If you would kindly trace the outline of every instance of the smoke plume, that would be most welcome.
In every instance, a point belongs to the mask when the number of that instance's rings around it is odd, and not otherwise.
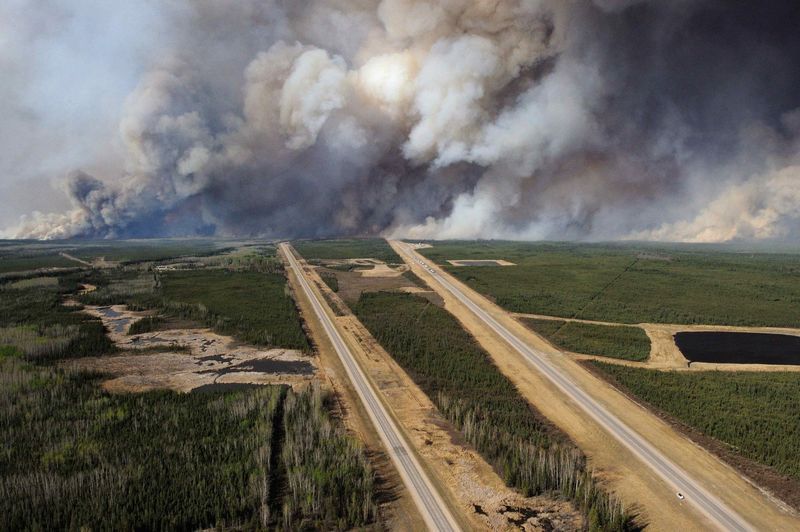
[[[12,236],[41,238],[205,235],[282,237],[380,234],[418,238],[634,239],[697,241],[748,239],[797,240],[800,215],[800,5],[794,0],[763,2],[711,0],[313,0],[244,0],[233,2],[175,0],[142,4],[168,30],[137,45],[136,60],[113,68],[136,73],[135,86],[117,107],[92,109],[101,124],[116,122],[115,130],[102,132],[115,146],[82,147],[82,158],[65,157],[59,166],[43,135],[35,152],[50,153],[45,171],[64,172],[62,187],[73,206],[64,212],[30,213],[8,231]],[[12,54],[0,61],[11,65],[9,79],[0,83],[1,111],[19,112],[23,75],[48,76],[26,70],[22,59],[34,44],[29,34],[12,34]],[[32,8],[10,12],[30,25],[44,14]],[[13,147],[3,139],[0,158]],[[1,171],[15,171],[0,160]]]

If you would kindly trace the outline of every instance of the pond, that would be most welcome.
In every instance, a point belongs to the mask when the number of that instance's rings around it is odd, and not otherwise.
[[[782,334],[725,332],[707,331],[709,332],[681,332],[674,335],[675,342],[682,353],[690,362],[748,364],[800,365],[800,337]]]

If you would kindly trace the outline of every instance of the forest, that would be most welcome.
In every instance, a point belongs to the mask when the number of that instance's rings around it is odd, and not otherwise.
[[[213,527],[261,529],[272,527],[343,530],[372,523],[376,517],[373,475],[361,446],[331,420],[319,390],[311,389],[296,393],[284,387],[264,386],[238,391],[181,394],[167,391],[120,395],[105,394],[97,384],[97,376],[34,365],[11,355],[0,357],[0,435],[5,443],[0,458],[0,530],[108,529],[193,529]]]
[[[13,288],[14,283],[0,284],[0,346],[4,346],[6,350],[13,350],[31,361],[46,362],[67,357],[77,357],[111,353],[116,349],[113,344],[107,337],[101,322],[86,315],[77,313],[62,304],[65,295],[76,289],[75,276],[73,276],[59,278],[56,284],[32,286]]]
[[[59,364],[66,357],[114,355],[117,349],[107,336],[102,323],[78,311],[82,307],[63,305],[69,297],[88,303],[125,303],[159,310],[159,315],[137,322],[140,332],[160,327],[164,316],[187,316],[261,345],[309,348],[279,264],[274,258],[248,255],[211,257],[213,264],[226,264],[228,268],[159,272],[147,265],[30,276],[0,284],[0,457],[0,530],[99,529],[103,530],[228,529],[347,530],[379,527],[375,477],[363,448],[330,413],[333,400],[316,386],[294,391],[284,386],[263,386],[185,393],[158,391],[135,394],[109,394],[100,387],[102,375],[76,371]],[[82,284],[96,285],[98,290],[78,295]]]
[[[382,261],[388,264],[403,264],[402,260],[394,251],[384,239],[376,238],[372,239],[347,239],[325,240],[303,240],[293,241],[292,245],[302,257],[309,261],[320,260],[370,258]]]
[[[433,401],[442,413],[465,437],[509,485],[528,495],[554,493],[570,499],[586,513],[592,530],[625,530],[635,528],[631,518],[614,498],[599,487],[586,467],[584,456],[570,441],[527,403],[514,386],[491,361],[489,356],[448,312],[415,295],[399,293],[376,292],[363,294],[352,310],[379,342]]]
[[[638,327],[605,325],[557,320],[521,318],[521,322],[539,334],[559,348],[572,352],[635,361],[644,361],[649,357],[650,349],[650,341],[643,329]]]
[[[800,372],[683,372],[650,370],[603,363],[593,361],[591,364],[637,398],[711,437],[724,443],[732,450],[800,481],[800,408]]]
[[[661,246],[626,244],[534,243],[491,241],[464,242],[434,242],[433,247],[418,250],[477,291],[489,296],[505,309],[513,312],[626,323],[696,323],[753,326],[800,326],[800,315],[796,311],[800,298],[800,267],[796,254],[776,253],[746,253],[702,246]],[[513,262],[517,266],[499,267],[450,266],[448,259],[503,259]]]

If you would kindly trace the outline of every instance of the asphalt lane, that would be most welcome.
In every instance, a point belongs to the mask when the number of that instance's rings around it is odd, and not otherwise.
[[[435,267],[428,264],[422,257],[403,242],[398,242],[399,247],[408,258],[421,266],[443,287],[498,335],[518,352],[609,433],[617,439],[654,471],[678,493],[682,494],[686,502],[693,505],[722,530],[739,531],[750,531],[754,529],[745,519],[704,488],[685,471],[671,461],[648,442],[592,398],[576,383],[549,361],[547,355],[527,345],[473,301],[456,285]]]
[[[379,399],[376,393],[361,369],[315,293],[311,288],[300,265],[294,256],[293,249],[284,242],[281,246],[304,292],[311,303],[315,313],[338,354],[355,389],[363,403],[377,431],[422,515],[430,529],[444,532],[461,530],[459,525],[427,476],[404,438]]]

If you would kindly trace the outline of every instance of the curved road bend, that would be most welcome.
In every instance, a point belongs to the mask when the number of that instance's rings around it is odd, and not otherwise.
[[[689,475],[591,397],[576,383],[551,363],[545,354],[527,345],[473,301],[435,267],[431,266],[405,242],[396,241],[397,246],[408,259],[414,261],[422,267],[444,288],[520,354],[600,425],[617,439],[661,477],[676,491],[684,495],[687,502],[693,505],[722,530],[731,531],[750,531],[755,530],[745,519],[700,485]]]
[[[388,413],[361,369],[315,293],[311,288],[300,265],[293,254],[293,249],[286,242],[280,245],[304,292],[311,303],[315,313],[339,356],[354,387],[365,407],[377,431],[426,523],[430,529],[444,532],[461,530],[458,524],[412,452],[409,445]]]

